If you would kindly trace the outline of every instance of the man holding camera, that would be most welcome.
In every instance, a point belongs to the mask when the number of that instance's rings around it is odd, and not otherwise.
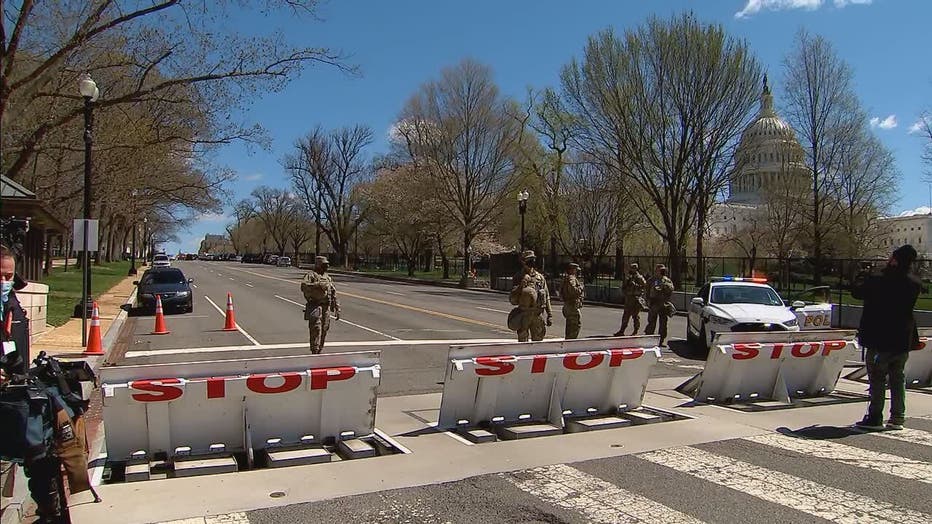
[[[904,369],[910,351],[916,349],[919,343],[917,328],[913,313],[917,299],[923,288],[922,282],[910,272],[919,254],[911,245],[904,245],[893,252],[885,268],[878,274],[860,273],[851,296],[864,301],[858,336],[861,346],[866,348],[865,362],[868,370],[870,400],[867,414],[854,426],[868,430],[884,430],[883,417],[886,390],[889,385],[891,399],[890,416],[886,424],[887,429],[902,429],[905,418],[905,382]]]

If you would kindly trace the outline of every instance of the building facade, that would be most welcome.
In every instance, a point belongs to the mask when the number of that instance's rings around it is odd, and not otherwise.
[[[888,253],[905,244],[911,244],[923,259],[932,259],[932,214],[915,214],[884,218],[881,225],[882,235],[880,240],[881,246]]]

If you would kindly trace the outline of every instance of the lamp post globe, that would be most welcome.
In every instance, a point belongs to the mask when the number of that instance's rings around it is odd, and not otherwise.
[[[519,208],[519,212],[521,219],[520,244],[520,251],[523,252],[525,245],[525,215],[527,206],[527,202],[529,198],[529,192],[525,189],[517,193],[517,197]]]

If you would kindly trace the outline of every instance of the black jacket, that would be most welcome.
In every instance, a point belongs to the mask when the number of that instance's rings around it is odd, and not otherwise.
[[[0,354],[0,364],[7,373],[24,374],[29,366],[29,325],[25,310],[21,306],[17,299],[15,291],[11,291],[8,300],[3,306],[3,317],[0,321],[0,338],[4,342],[11,340],[15,342],[16,352],[6,355]],[[9,318],[10,333],[8,335],[6,327]]]
[[[888,268],[881,274],[868,276],[851,291],[853,297],[864,301],[858,336],[861,345],[879,352],[897,353],[911,351],[914,347],[915,342],[916,325],[913,313],[916,301],[923,287],[919,279],[910,274]]]

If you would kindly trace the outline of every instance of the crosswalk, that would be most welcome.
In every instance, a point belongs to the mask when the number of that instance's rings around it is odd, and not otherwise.
[[[753,522],[932,523],[932,419],[907,419],[907,428],[901,431],[863,432],[852,429],[815,426],[796,430],[785,429],[748,437],[691,446],[682,446],[572,464],[559,464],[483,476],[441,485],[417,487],[347,498],[187,521],[183,524],[319,522],[364,522],[383,523],[420,522],[513,522],[674,523]]]

